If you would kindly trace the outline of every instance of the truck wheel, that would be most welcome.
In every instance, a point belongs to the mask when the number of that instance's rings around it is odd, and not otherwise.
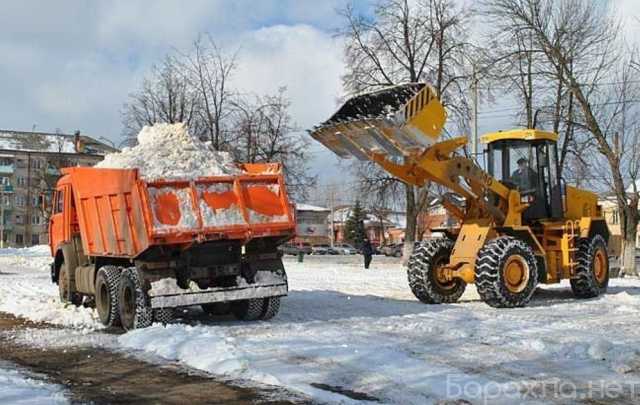
[[[217,302],[215,303],[201,304],[201,307],[204,312],[210,315],[217,316],[225,315],[231,313],[231,303],[227,302]]]
[[[104,325],[109,327],[114,326],[118,326],[120,317],[118,307],[118,282],[121,272],[117,266],[103,266],[98,271],[96,276],[95,291],[95,296],[96,308],[100,320]]]
[[[280,304],[280,297],[270,297],[264,299],[264,310],[261,319],[266,320],[272,319],[279,312]]]
[[[591,298],[603,293],[607,290],[609,279],[609,266],[606,241],[601,235],[596,235],[592,238],[581,238],[578,242],[577,246],[576,259],[577,264],[574,269],[574,276],[570,281],[571,286],[574,296],[578,298]]]
[[[174,309],[172,308],[160,308],[158,309],[154,309],[153,312],[153,321],[156,322],[161,323],[165,325],[173,320],[174,316]]]
[[[502,236],[489,241],[480,251],[477,258],[475,272],[475,280],[477,291],[484,302],[493,307],[508,308],[525,306],[530,300],[536,287],[538,279],[538,271],[536,258],[530,246],[521,240],[510,236]]]
[[[264,303],[265,299],[261,298],[252,299],[237,301],[232,302],[231,307],[232,312],[237,319],[247,321],[254,321],[262,318],[265,307]]]
[[[123,270],[120,279],[119,291],[118,295],[120,312],[120,318],[122,326],[126,331],[151,326],[153,319],[153,314],[147,295],[142,289],[137,270],[134,266]]]
[[[76,306],[81,306],[83,298],[79,293],[71,292],[70,284],[71,286],[71,281],[70,274],[65,263],[63,262],[60,267],[58,278],[58,285],[60,300],[63,303],[70,303]]]
[[[421,302],[429,304],[452,303],[456,302],[464,292],[466,287],[466,283],[460,279],[448,280],[444,279],[441,275],[441,268],[449,262],[449,258],[454,245],[453,241],[445,238],[441,238],[425,242],[416,247],[408,262],[407,271],[409,285],[413,293]]]

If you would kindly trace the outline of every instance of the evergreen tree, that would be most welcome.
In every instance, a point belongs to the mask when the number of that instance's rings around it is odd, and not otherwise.
[[[358,247],[362,246],[363,241],[366,236],[364,222],[366,218],[366,214],[362,208],[359,200],[356,200],[355,205],[345,223],[345,238],[355,246]]]

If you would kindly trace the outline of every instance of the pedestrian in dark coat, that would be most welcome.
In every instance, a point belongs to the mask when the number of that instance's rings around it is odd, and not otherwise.
[[[364,257],[364,265],[365,269],[368,269],[372,260],[373,252],[373,247],[368,239],[369,238],[364,238],[362,246],[362,253]]]

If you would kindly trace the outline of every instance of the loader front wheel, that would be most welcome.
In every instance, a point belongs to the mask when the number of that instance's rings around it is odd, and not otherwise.
[[[605,238],[600,235],[596,235],[591,238],[583,238],[578,241],[576,256],[576,265],[574,269],[574,276],[570,281],[571,286],[574,296],[578,298],[593,298],[605,292],[608,286],[609,278],[609,265]]]
[[[119,313],[122,326],[126,331],[130,330],[148,327],[152,324],[153,318],[153,313],[147,295],[143,290],[136,267],[130,267],[122,271],[118,295],[120,312]]]
[[[118,300],[118,283],[120,275],[120,270],[115,266],[103,266],[97,271],[95,286],[95,305],[100,320],[104,325],[110,327],[120,325],[120,318]]]
[[[445,280],[441,270],[448,262],[454,245],[453,241],[445,238],[441,238],[425,242],[416,247],[408,262],[407,272],[409,285],[413,293],[421,302],[429,304],[452,303],[457,302],[465,290],[466,284],[462,279]]]
[[[530,300],[536,287],[538,279],[538,271],[536,258],[530,246],[521,240],[510,236],[501,236],[490,241],[482,248],[478,254],[475,271],[475,280],[477,291],[484,302],[493,307],[504,308],[521,307],[526,305]]]

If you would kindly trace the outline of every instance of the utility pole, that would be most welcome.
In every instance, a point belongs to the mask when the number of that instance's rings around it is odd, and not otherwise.
[[[334,232],[334,207],[335,203],[334,196],[334,189],[333,185],[328,185],[329,190],[329,194],[330,216],[330,245],[333,249],[335,243],[334,238],[335,233]]]
[[[472,157],[473,159],[477,159],[478,153],[478,78],[477,71],[475,63],[473,65],[473,71],[471,87],[472,93],[472,109],[473,107],[472,116],[472,127],[471,125],[472,137],[471,141]]]

